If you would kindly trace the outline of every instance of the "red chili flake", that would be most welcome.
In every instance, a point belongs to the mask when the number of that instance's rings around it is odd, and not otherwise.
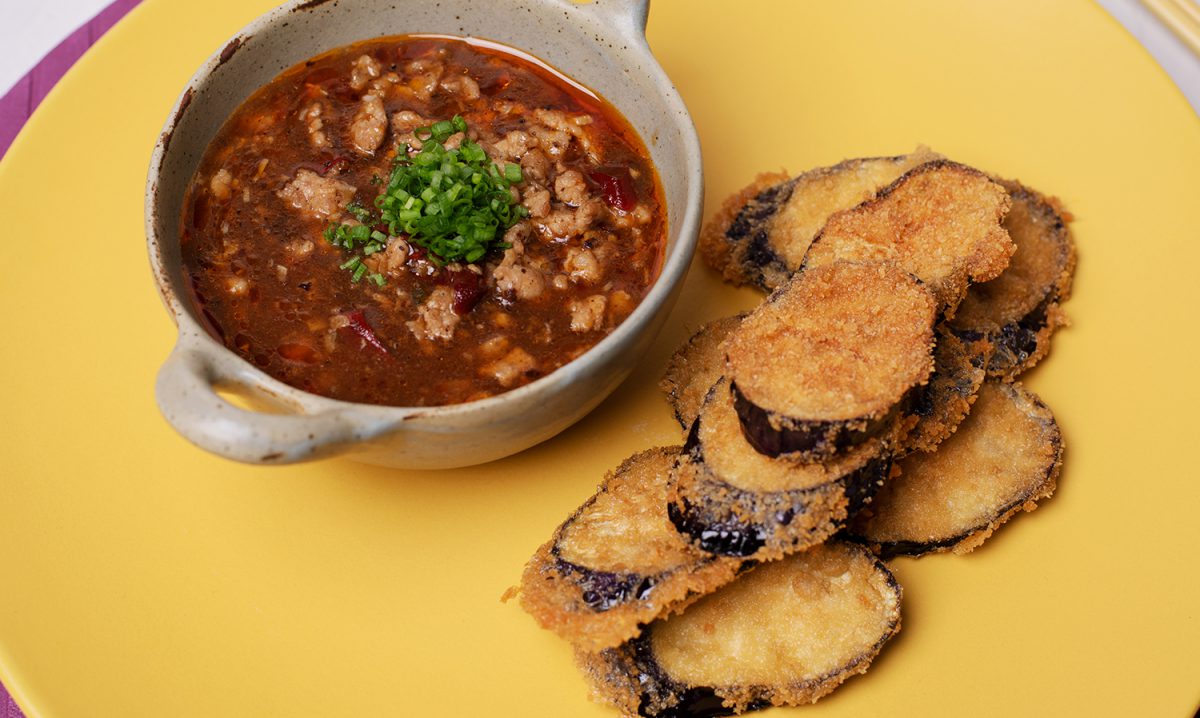
[[[350,332],[364,340],[368,344],[384,355],[389,355],[389,352],[379,339],[368,323],[362,310],[355,310],[344,314],[350,324],[342,329]]]
[[[447,273],[449,277],[449,283],[454,293],[453,309],[456,314],[464,315],[472,311],[485,294],[485,289],[481,275],[466,269]]]
[[[331,173],[335,174],[339,174],[348,169],[350,162],[349,158],[342,156],[335,156],[324,163],[320,172],[321,176],[325,176]]]
[[[602,171],[597,171],[590,174],[590,179],[598,185],[603,193],[606,203],[611,207],[623,212],[630,212],[638,205],[632,178],[627,168],[621,167],[619,168],[608,168]]]

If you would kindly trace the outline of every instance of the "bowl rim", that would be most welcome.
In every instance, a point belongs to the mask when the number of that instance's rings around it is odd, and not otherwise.
[[[305,391],[271,376],[220,343],[195,319],[192,309],[177,292],[162,248],[165,243],[178,240],[177,232],[158,233],[155,226],[159,181],[175,130],[198,93],[243,42],[299,11],[310,10],[325,3],[308,0],[292,0],[253,19],[206,59],[190,78],[171,108],[153,150],[147,176],[145,202],[145,229],[150,262],[161,300],[179,328],[173,353],[185,348],[200,353],[215,361],[236,361],[236,376],[223,376],[237,385],[267,396],[302,415],[334,411],[374,419],[448,418],[490,412],[508,404],[529,401],[574,382],[578,374],[603,365],[626,349],[639,334],[649,328],[659,312],[669,311],[677,289],[684,279],[696,249],[703,198],[703,178],[700,142],[693,120],[677,90],[650,50],[643,31],[649,0],[623,0],[579,4],[564,0],[540,0],[541,6],[566,6],[584,11],[595,7],[593,19],[627,42],[627,50],[636,50],[642,67],[673,116],[671,126],[678,129],[686,164],[679,179],[687,185],[675,228],[668,225],[662,264],[653,284],[630,316],[584,353],[532,382],[482,399],[452,404],[424,406],[400,406],[351,402]],[[482,39],[530,56],[601,96],[584,83],[535,53],[508,43],[468,34],[457,37]],[[653,146],[640,136],[648,150]],[[621,108],[605,98],[620,113]]]

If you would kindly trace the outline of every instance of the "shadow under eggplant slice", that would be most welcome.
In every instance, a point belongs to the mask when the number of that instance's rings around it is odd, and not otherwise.
[[[659,386],[666,395],[677,420],[685,432],[692,425],[700,410],[708,390],[722,378],[725,367],[724,341],[746,315],[742,314],[718,319],[705,324],[673,353]]]
[[[834,540],[776,562],[763,564],[669,619],[653,622],[640,636],[616,648],[577,657],[597,700],[616,706],[624,715],[660,718],[696,718],[736,714],[765,707],[809,704],[830,693],[848,678],[864,672],[883,647],[900,630],[901,589],[888,569],[863,547]]]
[[[870,200],[831,217],[811,244],[803,261],[802,268],[821,267],[840,260],[892,260],[921,280],[937,299],[945,317],[952,318],[970,283],[990,280],[1002,274],[1015,247],[1001,223],[1012,203],[1005,188],[978,170],[946,160],[935,160],[910,170]]]
[[[937,446],[954,432],[969,412],[977,394],[985,379],[985,368],[993,348],[991,342],[980,336],[959,335],[940,324],[935,331],[937,337],[934,350],[934,372],[910,411],[917,419],[916,424],[900,444],[896,455],[902,455],[917,451],[928,452],[936,450]]]
[[[734,285],[749,285],[769,291],[783,284],[800,265],[810,243],[832,214],[858,205],[914,167],[940,157],[926,148],[919,148],[909,155],[849,159],[832,166],[813,169],[794,177],[781,173],[761,174],[747,187],[728,198],[700,235],[700,250],[708,264]]]
[[[996,345],[996,349],[987,367],[988,376],[1009,380],[1036,364],[1049,350],[1050,338],[1055,330],[1067,322],[1059,304],[1069,298],[1076,260],[1076,250],[1064,217],[1055,202],[1016,181],[999,180],[1012,197],[1012,207],[1003,224],[1017,247],[1007,269],[996,278],[970,287],[951,324],[953,328],[963,334],[981,334]]]
[[[632,456],[609,474],[596,493],[557,529],[552,539],[541,547],[526,566],[519,591],[521,605],[542,627],[553,631],[580,649],[590,651],[615,646],[636,635],[642,624],[681,608],[698,597],[733,579],[743,567],[743,561],[711,556],[692,547],[675,529],[666,516],[667,476],[680,450],[678,446],[651,449]]]
[[[722,380],[711,389],[671,475],[667,512],[675,528],[706,553],[757,560],[771,560],[822,542],[833,534],[876,493],[891,472],[889,441],[877,437],[827,464],[798,462],[765,456],[749,445],[741,434],[727,380]]]
[[[934,298],[916,278],[891,262],[838,262],[801,271],[744,319],[725,341],[727,360],[725,374],[730,381],[743,433],[751,445],[761,453],[804,461],[821,461],[844,452],[887,430],[917,395],[933,369],[932,348],[936,306]]]
[[[980,545],[1000,526],[1022,510],[1033,511],[1038,501],[1053,495],[1061,466],[1063,445],[1060,430],[1049,408],[1034,394],[1020,385],[988,380],[982,387],[970,413],[957,430],[932,453],[915,453],[897,461],[901,473],[889,481],[862,512],[855,517],[846,533],[871,546],[883,556],[912,555],[951,550],[964,555]]]

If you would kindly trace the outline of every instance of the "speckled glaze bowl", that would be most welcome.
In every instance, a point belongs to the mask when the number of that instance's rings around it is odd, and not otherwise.
[[[179,326],[178,342],[157,376],[156,395],[161,412],[177,431],[199,447],[234,460],[256,463],[285,463],[344,454],[367,463],[406,468],[448,468],[478,464],[511,455],[554,436],[587,414],[622,382],[651,343],[671,309],[694,252],[703,200],[701,158],[696,130],[679,95],[650,52],[644,36],[649,0],[491,0],[485,3],[468,0],[294,0],[255,20],[208,60],[194,76],[172,110],[151,161],[146,196],[146,226],[151,264],[165,305]],[[662,274],[639,307],[612,333],[583,356],[531,384],[485,400],[441,407],[402,408],[341,402],[302,391],[270,377],[225,348],[204,330],[187,296],[181,265],[178,225],[185,189],[210,141],[224,121],[249,94],[288,67],[333,48],[377,36],[424,33],[486,38],[533,54],[605,97],[627,117],[648,147],[665,189],[669,233]],[[230,391],[243,399],[235,404],[224,398]]]

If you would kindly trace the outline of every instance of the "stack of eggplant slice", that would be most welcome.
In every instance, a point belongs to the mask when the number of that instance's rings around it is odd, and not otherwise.
[[[1059,305],[1069,294],[1075,255],[1062,210],[1037,192],[921,150],[906,156],[850,160],[799,175],[764,175],[728,201],[702,234],[703,256],[728,281],[773,291],[757,309],[702,326],[673,356],[661,383],[685,436],[684,446],[650,449],[624,461],[530,559],[519,590],[522,605],[542,625],[571,642],[596,698],[631,716],[713,716],[815,701],[866,668],[900,627],[900,587],[880,559],[900,554],[972,550],[1009,518],[1053,493],[1062,459],[1062,437],[1048,407],[1013,379],[1046,355],[1051,334],[1066,321]]]

